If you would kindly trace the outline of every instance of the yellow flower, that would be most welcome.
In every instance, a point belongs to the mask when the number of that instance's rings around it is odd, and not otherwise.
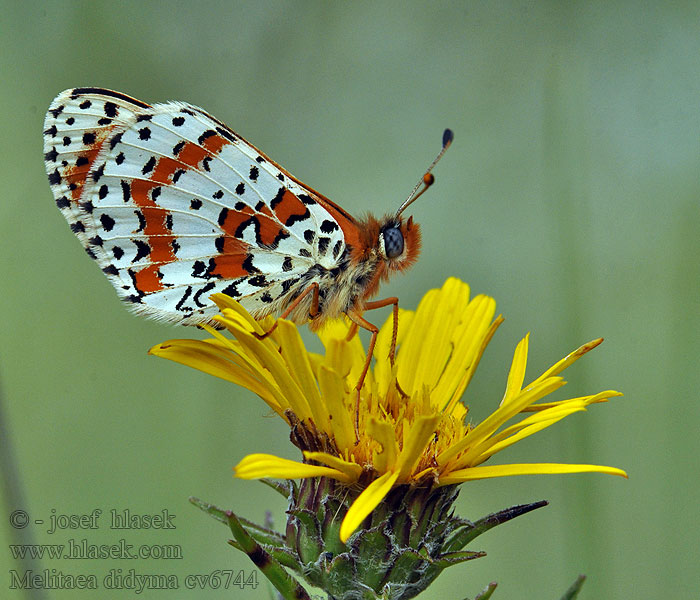
[[[344,542],[395,486],[406,485],[433,488],[479,479],[512,475],[595,472],[626,476],[621,469],[598,465],[547,463],[483,465],[492,455],[570,415],[620,394],[610,390],[587,396],[552,402],[540,401],[566,383],[558,374],[600,343],[600,339],[584,344],[524,386],[528,346],[528,335],[516,347],[503,398],[492,414],[478,424],[472,424],[460,399],[502,317],[495,317],[495,300],[482,294],[470,299],[468,285],[451,277],[441,288],[428,291],[416,311],[400,310],[396,357],[393,367],[389,359],[392,330],[391,319],[381,328],[374,354],[375,362],[360,393],[359,415],[356,415],[356,384],[367,358],[358,335],[348,340],[349,323],[335,320],[319,333],[326,351],[321,355],[306,351],[295,325],[281,319],[272,334],[262,339],[257,337],[272,328],[272,319],[257,322],[236,302],[221,294],[213,296],[222,313],[216,320],[233,336],[234,340],[207,326],[211,340],[170,340],[151,349],[151,353],[201,370],[243,386],[257,394],[292,427],[292,438],[303,452],[303,463],[267,454],[248,454],[235,468],[236,476],[244,479],[328,477],[361,491],[348,511],[339,530]]]

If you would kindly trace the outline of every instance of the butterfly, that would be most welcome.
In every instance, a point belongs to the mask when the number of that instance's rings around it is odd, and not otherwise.
[[[378,329],[362,317],[365,310],[392,305],[394,317],[393,356],[398,318],[398,299],[370,300],[390,274],[407,269],[416,261],[420,248],[420,228],[411,218],[403,219],[402,212],[433,183],[432,168],[453,140],[452,131],[445,130],[440,153],[398,211],[381,218],[356,219],[335,203],[304,184],[216,118],[196,106],[177,101],[151,105],[112,90],[86,87],[66,90],[55,98],[46,115],[44,131],[44,155],[49,182],[57,205],[90,257],[95,260],[122,298],[135,313],[168,322],[190,325],[209,323],[218,310],[208,296],[220,292],[237,299],[256,319],[272,314],[318,329],[326,320],[346,314],[354,324],[372,332],[367,361],[358,392],[369,366]]]

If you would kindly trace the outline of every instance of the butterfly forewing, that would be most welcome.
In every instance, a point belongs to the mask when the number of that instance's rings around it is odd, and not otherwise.
[[[61,93],[50,106],[45,125],[45,155],[47,171],[57,204],[87,251],[109,277],[122,298],[132,303],[134,310],[155,318],[189,324],[208,320],[216,311],[208,296],[222,291],[240,300],[255,316],[278,312],[313,280],[314,269],[337,270],[347,253],[343,228],[348,231],[348,215],[303,185],[235,133],[196,106],[175,102],[151,106],[119,93],[93,88],[78,88]]]

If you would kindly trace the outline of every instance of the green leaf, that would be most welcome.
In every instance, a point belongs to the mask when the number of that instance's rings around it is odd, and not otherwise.
[[[561,598],[561,600],[574,600],[578,595],[586,579],[586,575],[579,575],[575,582],[571,585]]]
[[[258,543],[282,549],[286,548],[285,538],[280,533],[257,524],[241,517],[239,521],[243,524],[247,531]],[[190,497],[189,501],[195,506],[216,520],[228,525],[227,511],[194,497]]]
[[[492,528],[531,511],[547,505],[548,501],[540,501],[528,504],[514,506],[486,516],[473,523],[465,523],[454,532],[447,541],[444,546],[444,551],[452,551],[461,550],[467,544],[480,535]]]
[[[284,600],[311,600],[302,586],[293,577],[289,575],[279,563],[256,542],[246,531],[234,513],[227,511],[226,515],[228,519],[229,526],[238,545],[248,555],[251,560],[269,580],[281,594]]]
[[[204,512],[208,514],[213,518],[223,523],[228,525],[228,521],[226,515],[226,511],[217,507],[213,504],[207,503],[195,497],[190,497],[189,500],[192,504]]]
[[[486,552],[480,551],[458,551],[456,552],[444,553],[432,563],[444,568],[481,557],[486,556]]]
[[[488,600],[491,596],[497,587],[497,583],[492,582],[477,595],[474,600]],[[470,600],[469,598],[465,598],[465,600]]]
[[[293,482],[284,480],[278,480],[266,478],[259,479],[259,481],[267,485],[282,495],[286,499],[288,498],[292,487]]]

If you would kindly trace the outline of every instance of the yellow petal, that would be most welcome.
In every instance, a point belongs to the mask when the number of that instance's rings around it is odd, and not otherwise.
[[[286,419],[283,414],[286,407],[286,399],[274,382],[263,375],[234,362],[241,357],[225,350],[209,341],[183,339],[166,341],[151,348],[149,354],[168,359],[237,384],[243,386],[259,396],[274,410],[281,416]]]
[[[475,427],[463,438],[449,447],[437,457],[438,464],[442,467],[459,454],[465,451],[465,455],[460,457],[460,461],[465,461],[469,464],[479,453],[478,445],[491,435],[506,421],[515,415],[527,406],[562,386],[565,382],[560,377],[552,377],[547,380],[532,384],[513,400],[507,404],[500,407]]]
[[[399,360],[398,377],[399,384],[410,397],[419,392],[423,385],[433,388],[443,370],[453,348],[450,342],[450,333],[459,321],[461,314],[459,307],[467,304],[469,293],[469,286],[455,278],[448,278],[440,290],[431,290],[424,296],[419,305],[401,349]]]
[[[321,366],[318,372],[320,389],[327,408],[330,425],[326,433],[334,437],[338,448],[341,452],[354,447],[355,441],[354,425],[345,403],[346,394],[344,381],[334,370]]]
[[[281,390],[284,390],[285,396],[291,409],[300,420],[308,419],[312,416],[309,405],[299,386],[290,374],[286,363],[279,353],[272,350],[268,344],[263,343],[254,335],[239,329],[237,333],[237,338],[246,349],[268,370]]]
[[[538,463],[530,464],[516,464],[474,467],[451,472],[440,479],[439,485],[454,484],[474,480],[507,476],[542,474],[556,474],[597,472],[621,476],[627,478],[626,472],[620,469],[606,466],[582,464]]]
[[[259,334],[266,333],[259,324],[240,304],[232,298],[222,293],[215,293],[210,296],[210,299],[215,303],[223,314],[227,309],[236,315],[244,322],[248,324],[250,331],[254,331]]]
[[[386,496],[393,486],[399,476],[399,472],[387,472],[370,484],[358,497],[353,503],[346,514],[341,525],[340,532],[340,538],[345,543],[350,536],[362,522]]]
[[[500,317],[491,323],[496,307],[495,301],[491,298],[483,295],[477,295],[467,306],[459,326],[453,335],[452,343],[454,348],[449,361],[438,383],[433,391],[434,396],[443,403],[443,410],[451,411],[453,407],[460,399],[466,387],[473,376],[488,343],[503,319]]]
[[[599,345],[603,342],[603,338],[598,338],[587,343],[581,346],[559,361],[552,366],[533,382],[534,383],[538,382],[548,377],[558,374],[575,362],[585,354]]]
[[[323,452],[304,451],[304,455],[306,459],[322,463],[329,467],[345,473],[347,477],[345,483],[353,483],[359,478],[363,471],[362,467],[356,463],[344,460],[342,458]]]
[[[525,375],[527,361],[529,333],[520,342],[516,348],[507,381],[506,390],[499,406],[509,403],[514,398],[518,395],[522,388]]]
[[[400,470],[400,476],[402,481],[407,480],[421,456],[425,448],[432,438],[441,419],[440,413],[433,415],[424,415],[417,418],[410,427],[407,438],[401,451],[398,462],[398,466]]]
[[[398,448],[395,429],[391,424],[385,421],[381,421],[371,415],[367,423],[367,432],[372,439],[378,442],[381,446],[381,451],[375,454],[373,458],[373,465],[376,470],[381,473],[394,470],[396,466],[396,461],[398,453]]]
[[[329,477],[346,482],[348,478],[346,473],[332,468],[303,463],[267,454],[252,454],[243,458],[234,468],[235,476],[242,479],[277,478],[290,479],[314,477]]]
[[[282,356],[284,357],[289,372],[298,384],[307,402],[311,412],[311,416],[318,429],[329,432],[331,428],[328,418],[328,412],[321,399],[318,387],[311,368],[311,364],[297,327],[289,321],[279,319],[277,329],[278,339],[280,343]]]

